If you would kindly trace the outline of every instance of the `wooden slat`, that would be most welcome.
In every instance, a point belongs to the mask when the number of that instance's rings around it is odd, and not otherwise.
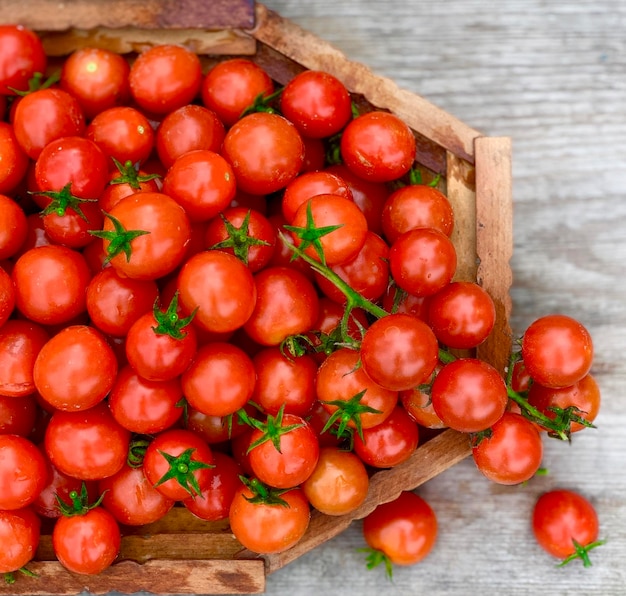
[[[375,106],[382,106],[396,114],[418,133],[430,139],[460,157],[473,162],[474,140],[479,133],[451,115],[435,106],[420,96],[399,88],[394,82],[389,79],[375,75],[365,65],[350,61],[335,47],[280,16],[261,4],[257,4],[257,25],[250,32],[253,37],[309,69],[324,70],[341,79],[351,92],[359,93]]]
[[[476,174],[476,184],[477,250],[479,261],[477,280],[491,295],[496,307],[496,325],[489,338],[477,348],[479,357],[489,362],[502,372],[506,366],[512,340],[510,322],[512,305],[510,293],[512,282],[512,273],[510,265],[513,250],[512,173],[511,139],[507,137],[483,137],[476,139],[475,150],[477,163]]]
[[[265,556],[267,574],[279,569],[342,532],[356,519],[361,519],[374,510],[377,505],[393,500],[404,490],[412,490],[454,465],[469,455],[470,447],[467,435],[451,430],[446,430],[420,446],[413,454],[410,459],[394,468],[377,472],[371,479],[367,498],[361,506],[350,514],[341,516],[329,516],[314,512],[307,532],[298,544],[285,552]],[[256,555],[244,549],[236,556],[248,559]]]
[[[164,0],[72,0],[64,2],[53,0],[0,0],[0,23],[18,23],[35,30],[61,31],[72,28],[89,29],[100,27],[110,28],[131,27],[150,29],[187,28],[212,29],[231,28],[250,28],[254,25],[255,13],[255,0]]]
[[[30,562],[27,568],[39,577],[28,577],[16,572],[16,581],[12,586],[0,581],[0,594],[59,595],[73,595],[85,592],[93,594],[105,594],[113,591],[127,594],[143,591],[162,595],[181,594],[244,594],[263,593],[265,589],[265,576],[263,560],[238,560],[218,561],[196,560],[158,560],[142,564],[126,561],[114,564],[100,574],[91,576],[75,574],[68,571],[57,562]]]

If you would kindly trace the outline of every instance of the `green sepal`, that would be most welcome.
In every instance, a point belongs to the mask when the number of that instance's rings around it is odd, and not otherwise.
[[[172,479],[185,489],[192,497],[201,495],[201,490],[196,477],[193,472],[202,469],[209,469],[216,466],[204,462],[190,459],[196,448],[189,448],[179,455],[174,456],[160,450],[157,451],[166,459],[170,467],[167,472],[153,485],[155,488]]]
[[[357,552],[367,553],[366,562],[366,566],[369,571],[377,567],[381,564],[384,564],[386,576],[391,582],[393,579],[393,565],[389,557],[385,553],[380,550],[367,547],[368,548],[361,548],[357,549]]]
[[[189,325],[198,311],[198,307],[187,317],[181,319],[178,314],[178,291],[176,291],[165,311],[160,310],[160,301],[158,297],[155,301],[153,307],[153,315],[158,325],[152,327],[155,334],[162,335],[167,335],[176,340],[182,340],[187,336],[187,332],[183,333],[183,329]]]
[[[96,230],[90,230],[89,233],[94,236],[108,241],[109,245],[106,248],[107,255],[104,261],[104,265],[108,264],[112,259],[123,252],[126,256],[126,261],[129,262],[132,255],[132,251],[131,242],[136,238],[150,233],[149,231],[139,230],[126,230],[120,221],[112,215],[103,211],[103,214],[113,223],[114,231]]]
[[[241,481],[252,493],[252,497],[243,496],[246,500],[253,504],[259,504],[290,507],[287,501],[281,498],[282,495],[292,489],[277,489],[266,485],[256,478],[250,479],[243,475],[238,476]]]
[[[271,246],[268,242],[252,236],[248,235],[251,212],[249,209],[239,228],[235,227],[222,213],[219,214],[224,224],[228,237],[224,240],[213,245],[209,249],[218,249],[231,248],[235,256],[246,265],[248,265],[249,259],[249,251],[252,246]]]
[[[337,432],[341,436],[351,420],[354,424],[358,435],[363,441],[363,432],[361,420],[362,413],[372,413],[377,414],[381,411],[371,407],[360,403],[367,390],[368,389],[364,389],[348,400],[339,400],[321,401],[321,403],[335,406],[338,408],[331,415],[327,421],[321,432],[325,432],[331,428],[337,421],[339,422]]]
[[[89,504],[89,498],[86,483],[82,481],[80,493],[74,490],[69,493],[71,503],[69,504],[59,497],[59,495],[55,492],[55,497],[60,513],[65,517],[72,517],[86,514],[89,511],[99,506],[102,502],[107,491],[105,490],[93,504]]]
[[[123,164],[114,157],[110,157],[121,175],[109,181],[109,185],[128,184],[132,189],[139,190],[141,187],[141,183],[160,178],[162,177],[158,174],[152,174],[138,175],[138,168],[129,159]]]
[[[74,196],[71,192],[71,182],[63,187],[60,191],[43,191],[29,192],[29,194],[44,196],[52,200],[39,214],[43,217],[51,214],[55,214],[62,218],[65,215],[68,208],[72,209],[80,218],[87,222],[89,221],[80,207],[81,204],[90,203],[97,203],[97,199],[85,199]]]
[[[605,544],[606,540],[599,540],[583,546],[574,539],[572,540],[575,550],[575,552],[566,558],[557,565],[557,567],[562,567],[576,559],[581,559],[584,567],[588,568],[593,565],[589,557],[589,551],[601,545]]]

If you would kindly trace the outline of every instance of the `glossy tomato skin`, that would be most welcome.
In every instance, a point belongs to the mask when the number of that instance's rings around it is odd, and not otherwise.
[[[157,521],[166,515],[174,505],[175,501],[169,499],[155,489],[147,479],[141,467],[133,468],[126,464],[113,476],[98,481],[98,492],[105,495],[101,505],[121,524],[133,526],[143,525]]]
[[[41,521],[31,508],[28,507],[10,511],[0,510],[0,537],[3,547],[0,557],[0,573],[9,573],[20,569],[33,559],[39,544]]]
[[[26,438],[16,435],[0,435],[0,510],[14,510],[29,506],[35,501],[38,495],[45,486],[47,481],[47,469],[44,457],[34,444]]]
[[[533,380],[546,387],[558,388],[572,385],[584,377],[590,370],[593,359],[593,342],[588,330],[578,321],[565,315],[555,314],[541,317],[529,325],[524,334],[522,342],[522,355],[527,371]]]
[[[141,230],[149,233],[134,238],[131,242],[131,256],[128,260],[123,251],[111,259],[111,264],[121,274],[135,279],[154,280],[169,274],[181,264],[191,237],[191,224],[183,208],[170,197],[161,193],[144,192],[134,194],[123,199],[112,208],[110,215],[118,220],[126,230]],[[114,225],[110,218],[105,218],[104,231],[114,231]],[[104,246],[109,247],[109,241],[104,240]]]
[[[241,349],[234,345],[224,342],[212,342],[199,348],[190,366],[182,374],[181,381],[184,394],[190,405],[203,413],[214,416],[225,416],[233,414],[247,403],[251,396],[255,385],[256,377],[254,366],[249,356]]]
[[[179,302],[185,312],[190,313],[198,309],[192,323],[205,331],[219,333],[231,332],[243,326],[253,313],[257,299],[257,291],[254,279],[250,270],[234,256],[218,250],[208,250],[199,253],[188,259],[181,268],[178,276]]]
[[[360,506],[366,498],[369,486],[369,476],[364,463],[354,453],[340,449],[336,447],[327,446],[320,449],[320,455],[315,470],[303,484],[302,488],[312,506],[323,514],[330,515],[342,515],[350,513]]]
[[[255,475],[264,483],[276,488],[283,489],[295,487],[301,484],[309,477],[315,468],[319,455],[319,444],[316,434],[307,421],[300,417],[292,414],[284,414],[280,427],[285,428],[293,425],[294,429],[281,433],[279,443],[281,449],[277,449],[272,440],[267,440],[251,449],[249,453],[250,464]],[[251,437],[251,443],[255,443],[264,436],[263,430],[255,429]]]
[[[0,95],[15,95],[15,90],[22,91],[28,91],[29,81],[35,73],[44,73],[47,65],[47,57],[41,40],[36,33],[25,27],[17,25],[2,25],[0,29]]]
[[[577,492],[566,489],[555,489],[541,495],[536,502],[533,510],[532,521],[532,530],[539,545],[552,556],[563,559],[573,554],[576,550],[574,540],[584,547],[598,540],[599,526],[599,521],[597,513],[592,503],[582,495]]]
[[[473,459],[478,468],[484,476],[499,484],[512,485],[527,481],[535,474],[541,465],[543,452],[543,445],[540,434],[535,425],[520,414],[505,412],[500,419],[491,427],[491,435],[484,438],[472,449]]]
[[[252,194],[268,194],[283,189],[301,170],[304,160],[304,144],[296,128],[288,120],[281,116],[264,112],[248,114],[233,125],[226,134],[222,149],[222,155],[229,162],[235,173],[238,187]]]
[[[50,337],[46,329],[40,325],[26,320],[16,320],[8,320],[0,329],[0,395],[11,397],[23,397],[34,393],[36,388],[34,383],[33,374],[34,363],[39,352]]]
[[[105,398],[113,386],[118,370],[117,359],[113,350],[99,331],[88,325],[73,325],[64,328],[51,338],[42,348],[35,361],[33,373],[35,385],[39,393],[44,400],[58,410],[73,411],[88,409],[94,406]]]
[[[0,393],[0,434],[13,434],[25,437],[29,436],[34,428],[38,413],[37,404],[34,396],[30,395],[19,397],[13,397],[5,396]]]
[[[59,88],[40,89],[21,98],[16,108],[13,122],[16,139],[24,152],[32,159],[36,160],[45,146],[55,140],[69,136],[82,136],[85,129],[85,118],[79,103],[75,97]]]
[[[15,256],[24,244],[26,240],[28,232],[28,220],[22,208],[12,199],[4,195],[0,194],[0,211],[3,216],[1,220],[0,231],[0,259],[7,259]]]
[[[460,358],[443,366],[435,378],[431,392],[433,406],[437,414],[446,425],[461,432],[477,432],[487,429],[497,422],[504,413],[508,401],[506,385],[499,372],[486,362],[473,358]]]
[[[150,48],[140,54],[130,68],[129,81],[132,97],[139,106],[150,113],[159,115],[166,114],[193,102],[199,93],[202,81],[202,74],[200,61],[197,55],[185,47],[176,45],[162,44]]]
[[[257,553],[266,554],[282,552],[293,546],[301,539],[309,525],[310,517],[309,503],[301,490],[296,488],[281,494],[281,497],[289,506],[271,504],[252,503],[248,500],[254,495],[245,485],[235,493],[229,512],[231,530],[239,542],[245,547]]]
[[[155,434],[171,427],[180,419],[183,413],[183,408],[177,406],[183,395],[180,379],[176,377],[167,381],[151,381],[140,376],[129,364],[120,369],[108,398],[109,409],[117,422],[122,426],[132,432],[142,434]]]
[[[78,49],[65,59],[61,70],[60,87],[77,98],[86,117],[90,120],[99,113],[112,107],[125,104],[130,98],[130,92],[128,80],[130,68],[127,60],[121,55],[106,49],[92,47]]]
[[[183,500],[195,494],[195,489],[184,480],[182,484],[175,478],[171,478],[159,484],[162,478],[169,472],[170,465],[162,453],[175,457],[179,456],[187,450],[191,450],[191,461],[200,462],[207,465],[196,470],[190,470],[197,482],[200,492],[210,484],[213,455],[211,448],[197,435],[189,430],[181,429],[169,429],[157,435],[146,450],[143,463],[143,470],[149,482],[162,494],[171,500]]]
[[[368,328],[361,344],[361,357],[364,370],[375,382],[388,389],[397,391],[410,389],[427,381],[438,362],[438,344],[433,332],[423,321],[406,314],[392,314],[379,319]]]
[[[432,550],[436,541],[438,528],[437,519],[434,511],[426,501],[411,491],[403,491],[397,499],[380,505],[363,520],[363,532],[365,540],[371,548],[382,551],[394,565],[412,565],[424,559]]]
[[[54,526],[52,534],[52,544],[56,557],[63,566],[74,573],[89,575],[99,574],[111,565],[118,556],[121,544],[121,534],[119,526],[113,515],[101,507],[96,507],[81,515],[59,518]]]
[[[396,406],[390,415],[377,426],[363,430],[363,439],[357,434],[354,438],[354,451],[364,463],[376,468],[392,468],[407,460],[413,453],[417,447],[419,440],[419,433],[417,425],[402,406]]]
[[[388,182],[400,178],[410,170],[416,154],[416,143],[414,135],[407,125],[399,118],[391,113],[376,110],[361,115],[351,121],[344,130],[341,139],[341,155],[348,168],[360,177],[366,180],[376,182]]]
[[[0,155],[2,155],[2,160],[0,163],[0,194],[12,193],[25,176],[28,167],[29,161],[27,156],[18,144],[13,128],[11,124],[0,121]]]
[[[194,498],[190,497],[183,501],[183,505],[196,516],[207,521],[218,521],[228,518],[230,507],[236,492],[243,485],[240,476],[242,471],[238,463],[230,456],[216,450],[213,454],[215,467],[211,469],[211,482],[200,496]]]
[[[54,411],[50,419],[44,436],[44,446],[48,457],[54,466],[67,475],[85,480],[98,480],[112,475],[118,472],[126,461],[130,439],[130,432],[115,421],[106,404],[101,403],[87,410],[75,412]]]
[[[13,283],[8,273],[0,266],[0,328],[5,324],[11,315],[15,307],[15,291]]]
[[[254,62],[245,58],[233,58],[219,62],[208,71],[202,82],[201,95],[203,104],[216,113],[226,126],[231,127],[241,116],[243,111],[254,103],[257,97],[270,95],[274,90],[274,84],[270,77],[264,69]]]
[[[253,312],[244,325],[244,330],[254,341],[264,346],[278,345],[290,335],[302,333],[310,329],[317,318],[319,306],[319,300],[316,289],[306,276],[298,271],[287,267],[266,267],[254,276],[257,296]]]
[[[163,119],[156,130],[155,147],[162,164],[167,168],[171,167],[177,158],[190,151],[197,150],[208,150],[219,154],[225,134],[225,129],[224,125],[215,112],[199,105],[189,104],[171,112]]]
[[[77,251],[59,245],[48,245],[30,249],[16,260],[12,276],[16,291],[16,305],[19,311],[32,321],[44,325],[54,325],[66,323],[86,311],[86,289],[91,277],[90,271],[83,256]]]
[[[290,80],[284,88],[280,97],[280,105],[281,111],[296,127],[303,136],[315,138],[329,137],[341,131],[352,118],[352,110],[350,94],[344,84],[331,74],[322,71],[308,70],[300,73]]]

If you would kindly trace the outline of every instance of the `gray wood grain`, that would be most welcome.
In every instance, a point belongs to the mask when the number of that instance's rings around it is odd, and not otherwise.
[[[435,508],[441,525],[437,545],[429,557],[417,566],[396,569],[393,584],[387,581],[382,570],[366,571],[358,547],[363,546],[359,524],[268,578],[267,595],[362,594],[411,594],[464,595],[469,593],[522,595],[539,593],[616,595],[626,593],[626,496],[624,411],[626,299],[626,5],[618,0],[547,1],[543,0],[448,0],[441,2],[418,0],[267,0],[264,4],[335,45],[350,58],[367,64],[376,72],[421,95],[486,134],[510,136],[513,140],[514,207],[513,326],[518,335],[537,316],[558,311],[581,319],[595,338],[596,358],[593,371],[602,389],[603,403],[596,429],[574,436],[571,445],[546,440],[544,464],[551,473],[519,487],[503,487],[487,482],[467,459],[418,490]],[[528,523],[534,501],[541,492],[559,486],[573,488],[588,496],[597,507],[606,544],[592,553],[593,566],[586,570],[577,562],[561,570],[535,543]]]

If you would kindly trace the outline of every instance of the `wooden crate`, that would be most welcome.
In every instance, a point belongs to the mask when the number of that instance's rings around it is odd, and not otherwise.
[[[491,337],[477,349],[478,356],[504,371],[511,343],[509,290],[511,285],[512,223],[511,139],[487,137],[420,97],[397,87],[392,81],[373,74],[366,66],[350,61],[334,47],[252,0],[211,0],[212,11],[203,10],[207,3],[196,0],[78,0],[63,4],[46,0],[26,0],[19,3],[0,1],[0,22],[18,22],[41,33],[49,55],[64,56],[80,46],[95,45],[127,54],[158,43],[182,43],[202,55],[207,65],[225,55],[245,55],[262,65],[280,85],[304,69],[324,70],[341,79],[362,107],[386,109],[398,115],[414,130],[418,143],[417,165],[428,179],[440,174],[441,184],[455,210],[454,242],[459,256],[457,279],[476,280],[493,296],[498,317]],[[71,574],[54,560],[49,533],[44,531],[36,559],[27,566],[39,579],[18,575],[15,585],[0,584],[0,593],[23,594],[75,594],[85,590],[97,594],[113,591],[127,593],[146,591],[159,594],[204,593],[263,593],[266,576],[345,530],[354,520],[363,518],[379,504],[394,499],[402,490],[412,490],[470,455],[468,436],[447,429],[421,444],[408,461],[393,469],[378,471],[372,476],[368,498],[354,513],[336,518],[314,513],[308,531],[300,543],[286,552],[261,557],[242,548],[229,530],[228,522],[210,523],[199,520],[178,506],[159,522],[125,532],[119,560],[97,577]]]

